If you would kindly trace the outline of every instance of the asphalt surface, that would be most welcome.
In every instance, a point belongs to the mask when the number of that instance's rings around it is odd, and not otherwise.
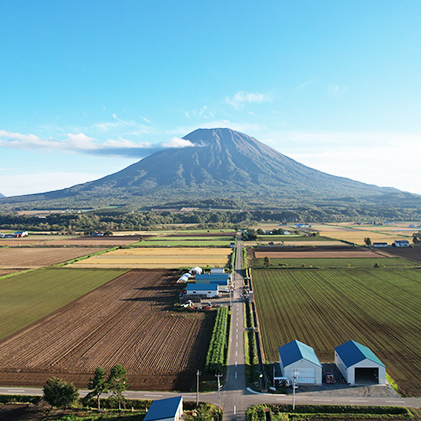
[[[199,393],[199,400],[213,403],[222,407],[224,414],[224,420],[235,421],[246,420],[246,409],[252,405],[261,403],[274,404],[292,404],[292,394],[286,395],[264,393],[262,394],[254,392],[246,388],[244,349],[244,314],[241,294],[243,282],[243,272],[241,268],[242,246],[240,238],[237,245],[237,256],[234,275],[235,292],[232,297],[232,313],[227,374],[225,384],[220,391],[219,398],[217,392]],[[303,404],[313,404],[379,406],[401,406],[411,408],[421,408],[421,398],[379,397],[354,397],[316,396],[304,393],[296,393],[296,405]],[[170,392],[152,392],[128,391],[124,395],[129,399],[148,399],[153,400],[176,396],[181,394]],[[42,388],[24,388],[0,387],[0,394],[9,394],[42,396]],[[196,401],[196,393],[188,393],[182,395],[185,400]],[[78,390],[82,397],[87,394],[89,390]]]

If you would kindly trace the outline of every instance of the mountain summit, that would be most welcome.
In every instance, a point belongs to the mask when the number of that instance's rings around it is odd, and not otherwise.
[[[238,199],[244,202],[298,204],[328,203],[332,201],[376,203],[387,202],[396,194],[408,195],[391,188],[382,188],[341,177],[333,176],[310,168],[293,160],[255,139],[244,134],[225,128],[195,130],[183,138],[191,142],[192,146],[162,150],[141,160],[118,172],[94,181],[57,191],[17,198],[13,198],[15,202],[34,200],[38,201],[70,199],[79,203],[136,203],[142,206],[149,205],[159,206],[168,203],[187,201],[199,201],[207,199]]]

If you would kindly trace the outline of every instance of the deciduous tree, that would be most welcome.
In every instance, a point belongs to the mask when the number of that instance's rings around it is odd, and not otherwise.
[[[119,409],[121,411],[121,403],[125,400],[123,393],[127,389],[128,385],[126,375],[127,371],[121,364],[117,364],[111,368],[107,381],[107,385],[108,389],[111,393],[110,398],[116,399],[118,403]]]
[[[86,396],[88,399],[96,395],[97,399],[98,411],[100,410],[100,398],[101,394],[108,391],[108,386],[106,380],[106,371],[102,367],[98,367],[95,371],[93,376],[90,380],[88,385],[88,389],[93,391]]]
[[[43,394],[44,400],[53,406],[61,408],[66,408],[74,403],[78,400],[79,396],[78,390],[72,383],[68,383],[61,379],[53,377],[47,380],[43,387]]]

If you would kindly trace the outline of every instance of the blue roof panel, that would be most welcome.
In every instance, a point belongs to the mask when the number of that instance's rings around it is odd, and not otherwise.
[[[335,348],[335,350],[345,365],[349,367],[362,361],[367,359],[380,365],[384,367],[384,365],[372,351],[367,347],[352,340],[351,340]]]
[[[151,421],[175,417],[178,408],[182,400],[182,396],[178,396],[180,397],[176,397],[159,400],[153,401],[143,421]]]
[[[304,359],[313,363],[316,365],[321,367],[321,364],[318,358],[313,349],[309,346],[297,340],[291,342],[284,345],[278,349],[280,357],[283,363],[284,367],[302,359]]]
[[[188,291],[192,291],[197,290],[202,291],[206,290],[211,291],[217,291],[218,289],[218,284],[205,284],[189,283],[188,285],[187,283],[186,290]]]

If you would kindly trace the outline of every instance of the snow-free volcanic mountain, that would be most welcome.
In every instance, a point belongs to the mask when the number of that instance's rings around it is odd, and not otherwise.
[[[397,193],[403,194],[396,189],[379,187],[324,173],[310,168],[299,163],[255,139],[244,134],[225,128],[195,130],[183,138],[191,142],[192,146],[177,149],[173,148],[157,152],[118,172],[97,180],[61,190],[47,193],[14,198],[14,202],[34,200],[38,201],[71,199],[79,203],[91,204],[93,200],[99,203],[131,203],[161,205],[166,203],[208,199],[212,198],[239,199],[244,202],[297,203],[319,203],[325,201],[339,200],[347,202],[360,201],[367,203],[377,203],[387,201]]]

